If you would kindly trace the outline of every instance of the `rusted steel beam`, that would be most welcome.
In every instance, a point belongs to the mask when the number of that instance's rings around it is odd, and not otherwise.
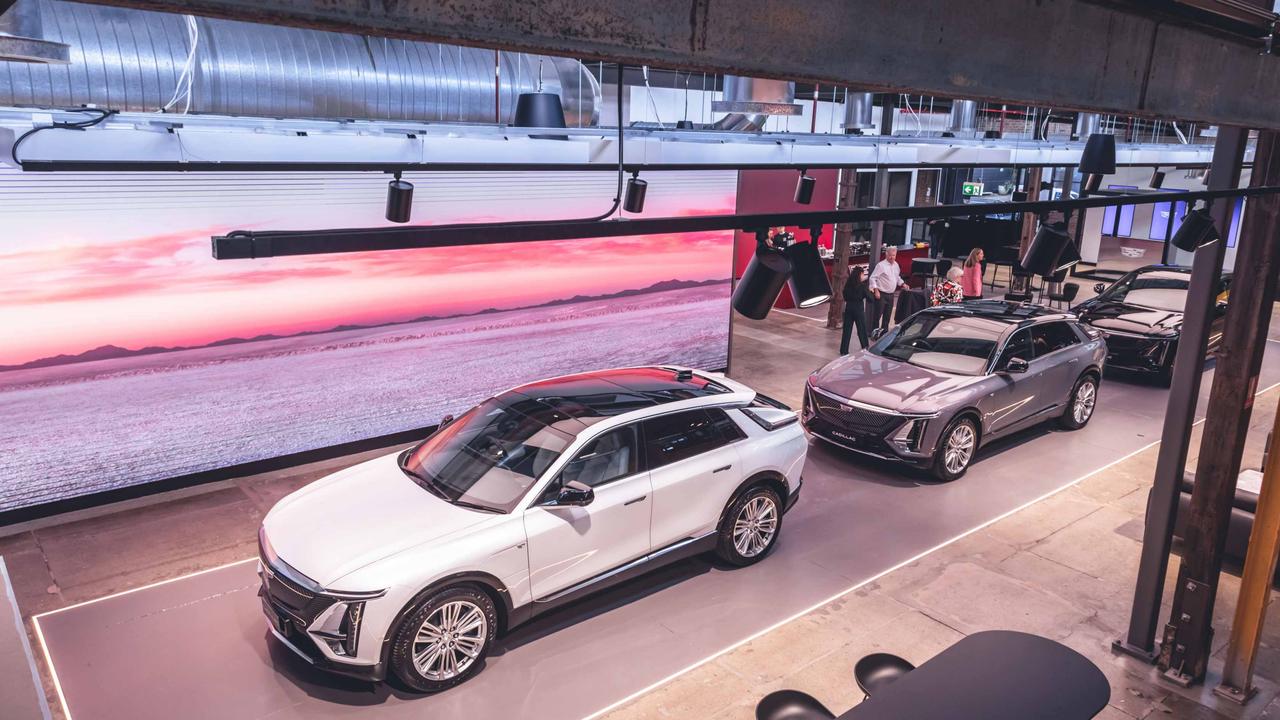
[[[1203,435],[1215,441],[1204,444],[1199,455],[1184,536],[1185,550],[1179,570],[1170,619],[1164,631],[1159,663],[1167,678],[1183,684],[1202,682],[1212,647],[1212,618],[1233,500],[1270,323],[1280,265],[1280,242],[1276,242],[1280,197],[1259,197],[1247,203],[1241,224],[1240,243],[1221,349],[1218,355]],[[1259,134],[1250,186],[1280,181],[1280,135],[1268,130]]]
[[[99,3],[383,36],[410,38],[664,67],[1014,103],[1257,127],[1280,128],[1280,58],[1261,54],[1259,41],[1152,14],[1151,5],[1081,0],[988,0],[978,8],[951,0],[809,0],[787,3],[768,0],[357,0],[89,0]]]

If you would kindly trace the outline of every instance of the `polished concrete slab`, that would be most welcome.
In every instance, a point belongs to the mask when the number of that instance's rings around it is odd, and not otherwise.
[[[1110,380],[1102,385],[1097,415],[1084,431],[1064,432],[1042,426],[986,447],[967,476],[952,484],[936,484],[896,466],[870,461],[821,444],[811,446],[802,501],[785,519],[782,537],[773,555],[754,567],[734,571],[699,558],[683,562],[546,617],[502,640],[481,674],[462,686],[436,696],[416,696],[387,685],[364,684],[321,675],[268,639],[257,598],[253,563],[246,562],[37,617],[72,718],[281,718],[363,716],[394,718],[581,718],[601,710],[681,670],[967,532],[1142,449],[1158,439],[1167,393],[1151,385]],[[1280,352],[1268,352],[1259,388],[1280,382]],[[759,332],[738,334],[734,343],[771,342]],[[802,377],[814,368],[797,363],[780,375]],[[814,359],[827,354],[825,337],[815,343]],[[813,336],[800,327],[794,337]]]

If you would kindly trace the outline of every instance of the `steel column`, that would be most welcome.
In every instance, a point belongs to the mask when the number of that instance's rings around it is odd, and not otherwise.
[[[1158,665],[1167,678],[1184,685],[1203,681],[1211,652],[1212,620],[1232,504],[1271,316],[1280,261],[1280,242],[1276,241],[1273,202],[1251,202],[1245,213],[1228,311],[1203,434],[1214,441],[1203,445],[1196,467],[1195,478],[1184,534],[1185,548],[1179,570],[1170,619],[1164,630]],[[1275,132],[1263,131],[1259,136],[1251,185],[1256,186],[1280,178],[1280,146]],[[1220,225],[1224,242],[1228,225]]]
[[[1200,247],[1195,253],[1187,301],[1161,438],[1161,443],[1145,523],[1142,555],[1137,577],[1129,628],[1126,637],[1113,643],[1114,649],[1154,663],[1156,656],[1154,644],[1182,482],[1202,376],[1211,321],[1226,245],[1224,238]],[[1244,128],[1220,127],[1215,146],[1210,182],[1220,189],[1237,186],[1248,133]],[[1213,216],[1219,228],[1230,227],[1219,214],[1223,208],[1230,208],[1231,202],[1219,202]],[[1170,204],[1171,225],[1176,202]]]

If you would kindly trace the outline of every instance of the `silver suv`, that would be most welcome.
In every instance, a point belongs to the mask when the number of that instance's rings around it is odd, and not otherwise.
[[[866,350],[836,359],[808,378],[801,418],[808,431],[817,437],[850,450],[930,469],[939,480],[950,481],[963,476],[980,444],[1054,417],[1067,429],[1081,429],[1092,416],[1107,351],[1103,335],[1071,315],[1036,306],[998,301],[979,301],[927,309],[909,318]]]

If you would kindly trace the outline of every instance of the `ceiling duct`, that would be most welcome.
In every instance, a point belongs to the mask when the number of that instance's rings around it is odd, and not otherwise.
[[[802,107],[795,103],[795,82],[733,76],[726,76],[724,80],[722,100],[712,102],[712,111],[729,113],[707,127],[714,130],[761,131],[770,115],[797,116],[802,115]]]
[[[948,124],[948,131],[952,133],[962,133],[971,134],[977,132],[977,101],[957,99],[952,101],[952,103]]]
[[[69,62],[70,50],[66,44],[46,39],[43,32],[43,20],[37,0],[19,0],[0,15],[0,61],[53,64],[63,64]]]
[[[1082,113],[1077,114],[1073,133],[1074,139],[1085,139],[1093,134],[1101,132],[1101,115],[1097,113]]]
[[[66,107],[87,104],[123,111],[152,112],[169,105],[195,113],[277,118],[353,119],[492,123],[495,119],[495,51],[489,50],[319,31],[50,0],[19,0],[19,5],[37,9],[48,39],[70,44],[70,64],[53,68],[0,62],[0,106]],[[512,123],[519,95],[539,91],[561,95],[567,127],[595,125],[601,96],[598,81],[576,60],[502,51],[499,92],[501,122]],[[172,103],[182,93],[184,71],[195,45],[188,102]]]
[[[845,103],[845,112],[844,129],[845,133],[855,133],[861,130],[873,128],[873,117],[874,97],[873,93],[848,93]]]

